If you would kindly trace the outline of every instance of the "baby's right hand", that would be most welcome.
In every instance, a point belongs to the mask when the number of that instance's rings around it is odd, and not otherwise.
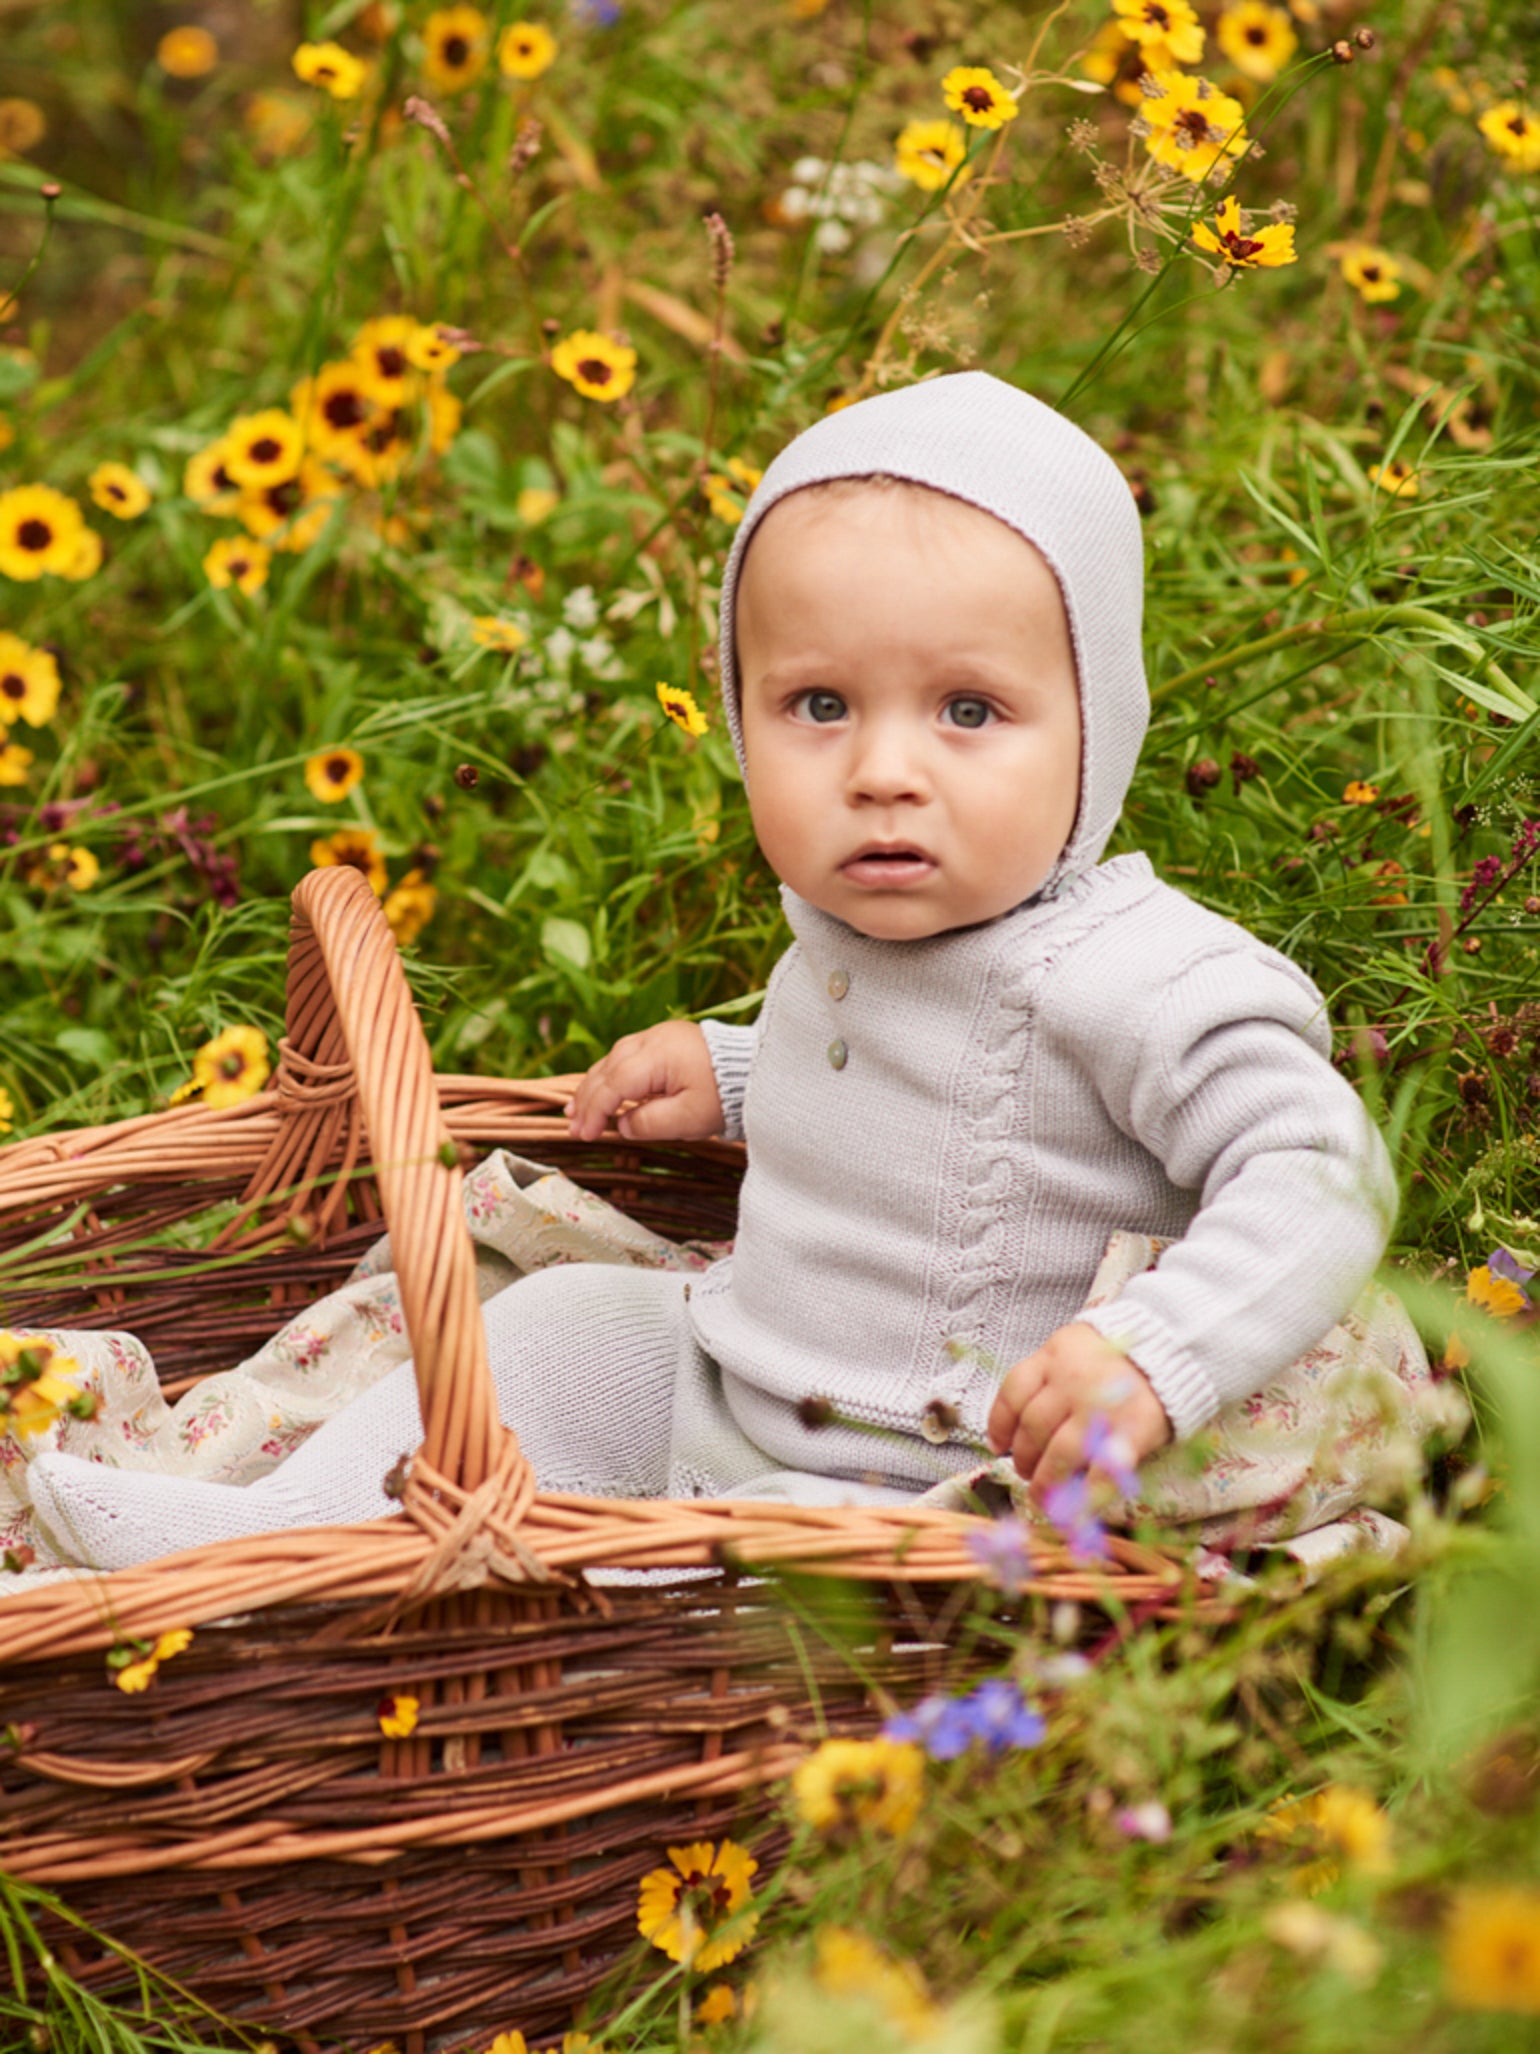
[[[635,1109],[621,1113],[615,1124],[626,1139],[699,1139],[720,1135],[726,1122],[706,1039],[699,1025],[685,1021],[669,1021],[620,1039],[587,1073],[566,1106],[572,1137],[583,1141],[597,1138],[621,1106],[631,1102]]]

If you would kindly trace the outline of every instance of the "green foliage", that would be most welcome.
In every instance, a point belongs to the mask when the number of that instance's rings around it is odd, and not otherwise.
[[[752,1011],[784,932],[713,701],[715,598],[732,527],[715,501],[839,397],[975,364],[1057,400],[1118,456],[1139,496],[1148,540],[1147,654],[1156,717],[1115,848],[1146,848],[1160,874],[1295,956],[1324,988],[1346,1062],[1388,1134],[1404,1184],[1397,1278],[1438,1349],[1464,1272],[1499,1244],[1540,1263],[1538,881],[1520,833],[1540,812],[1540,555],[1534,543],[1540,175],[1484,141],[1476,120],[1540,55],[1524,9],[1385,4],[1376,50],[1327,55],[1357,24],[1336,1],[1298,11],[1299,58],[1277,83],[1248,86],[1208,53],[1268,151],[1236,174],[1247,209],[1297,208],[1298,264],[1224,276],[1181,240],[1219,197],[1174,173],[1156,188],[1123,99],[1082,93],[1102,9],[836,1],[823,12],[656,0],[550,16],[561,52],[543,78],[437,85],[424,68],[423,3],[227,10],[219,63],[187,80],[157,65],[151,10],[86,0],[7,15],[7,92],[38,104],[49,131],[0,165],[0,490],[45,483],[85,503],[106,561],[87,577],[0,578],[0,627],[57,656],[64,696],[51,723],[8,731],[36,760],[0,797],[0,924],[8,970],[0,1075],[19,1132],[113,1118],[164,1103],[202,1042],[233,1021],[281,1032],[287,894],[337,827],[374,834],[393,889],[416,870],[439,896],[407,959],[439,1067],[507,1074],[581,1068],[620,1034],[668,1016]],[[1274,1603],[1230,1633],[1140,1632],[1063,1698],[1041,1753],[935,1771],[935,1803],[902,1846],[800,1847],[773,1893],[787,2007],[748,2038],[827,2016],[806,1981],[806,1936],[829,1922],[864,1925],[959,2011],[956,2040],[1040,2053],[1080,2047],[1507,2050],[1526,2021],[1454,2008],[1440,1992],[1438,1921],[1461,1880],[1537,1876],[1533,1805],[1502,1814],[1472,1797],[1471,1751],[1530,1719],[1540,1658],[1536,1365],[1530,1333],[1482,1319],[1469,1383],[1477,1437],[1418,1515],[1418,1600],[1383,1581]],[[214,537],[245,531],[183,490],[187,460],[347,352],[366,322],[396,313],[459,331],[460,361],[424,382],[373,482],[333,464],[333,503],[306,549],[277,549],[258,590],[215,589],[202,567]],[[1388,1804],[1399,1852],[1392,1881],[1341,1878],[1323,1903],[1372,1936],[1384,1966],[1359,1977],[1270,1931],[1290,1860],[1257,1840],[1268,1802],[1327,1781],[1366,1787]],[[940,76],[979,54],[1049,72],[1000,136],[970,130],[968,174],[943,191],[882,183],[903,125],[941,116]],[[53,1966],[46,2042],[59,2050],[195,2046],[164,1991],[147,2016],[107,2013]],[[556,338],[626,331],[637,382],[614,403],[586,398],[550,366]],[[288,68],[299,28],[369,60],[364,94],[335,102]],[[680,2045],[677,1976],[647,1994],[639,1971],[627,2030],[636,2046]],[[1399,294],[1368,305],[1340,276],[1340,246],[1362,240],[1401,266]],[[127,461],[154,497],[132,522],[88,506],[90,472]],[[335,805],[306,790],[306,761],[342,745],[363,754],[364,781]],[[1175,1828],[1158,1847],[1119,1836],[1110,1808],[1159,1799]],[[694,691],[713,727],[694,741],[660,716],[658,680]],[[834,164],[859,167],[871,219],[837,218]],[[25,1898],[0,1899],[13,1969],[30,1942]],[[724,289],[713,283],[712,209],[737,241]],[[451,144],[399,114],[409,92],[435,103]],[[508,168],[525,116],[545,125],[537,151]],[[20,2035],[43,2029],[18,1996],[0,2004]],[[476,639],[488,616],[516,630],[509,650]],[[98,859],[95,882],[68,882],[72,848]],[[428,412],[428,387],[461,403],[459,424]]]

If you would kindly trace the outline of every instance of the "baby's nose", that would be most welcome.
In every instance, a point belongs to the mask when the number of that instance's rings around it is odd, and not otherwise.
[[[898,799],[923,797],[930,789],[921,741],[899,723],[881,722],[856,735],[848,786],[850,796],[888,804]]]

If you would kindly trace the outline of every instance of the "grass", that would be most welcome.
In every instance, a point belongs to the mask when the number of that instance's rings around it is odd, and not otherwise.
[[[1056,400],[1115,453],[1139,495],[1148,543],[1147,657],[1156,717],[1113,849],[1145,848],[1161,875],[1293,956],[1327,993],[1341,1056],[1390,1138],[1404,1192],[1391,1272],[1440,1355],[1467,1276],[1497,1245],[1536,1261],[1540,886],[1522,831],[1540,812],[1536,757],[1540,566],[1534,542],[1540,175],[1477,126],[1540,56],[1525,10],[1387,0],[1367,50],[1338,0],[1299,10],[1297,53],[1274,82],[1246,82],[1211,38],[1200,70],[1240,98],[1266,153],[1235,173],[1246,207],[1296,209],[1297,264],[1222,278],[1180,242],[1219,195],[1153,168],[1120,97],[1084,92],[1100,7],[633,4],[541,13],[561,48],[539,79],[431,77],[421,3],[239,9],[209,70],[176,79],[155,54],[178,9],[9,9],[6,92],[38,109],[47,129],[0,164],[0,490],[45,483],[75,498],[106,545],[93,574],[0,580],[3,627],[58,662],[57,714],[8,736],[34,756],[0,797],[0,923],[8,974],[0,1078],[19,1135],[163,1106],[202,1044],[231,1023],[280,1033],[287,892],[339,827],[372,836],[392,892],[414,871],[437,895],[406,956],[439,1067],[515,1075],[583,1066],[620,1034],[670,1015],[751,1012],[785,936],[713,703],[714,597],[732,529],[702,481],[768,458],[835,398],[976,364]],[[624,1992],[634,2046],[942,2043],[960,2049],[1518,2049],[1540,2007],[1540,1947],[1473,1987],[1445,1965],[1466,1888],[1540,1883],[1534,1780],[1492,1768],[1494,1733],[1521,1766],[1534,1735],[1537,1367],[1528,1328],[1463,1309],[1474,1430],[1413,1492],[1411,1563],[1275,1599],[1226,1632],[1139,1632],[1058,1697],[1041,1750],[933,1768],[923,1817],[907,1837],[802,1835],[731,1982],[761,1986],[753,2020],[685,2031],[679,1979],[641,1959]],[[320,532],[249,595],[208,582],[214,538],[252,539],[182,490],[187,461],[396,312],[463,332],[461,355],[390,431],[378,462],[333,465]],[[941,116],[944,72],[973,60],[1043,72],[1005,129],[966,131],[967,171],[943,190],[884,180],[900,130]],[[1391,1822],[1392,1870],[1343,1872],[1314,1899],[1289,1884],[1311,1849],[1257,1836],[1273,1801],[1332,1784],[1368,1791]],[[44,2013],[11,2004],[18,2047],[192,2047],[200,2030],[164,1991],[138,2012],[105,2013],[55,1968]],[[925,1978],[904,2000],[870,1968],[839,2001],[808,1978],[814,1934],[859,1928]],[[581,329],[629,335],[637,380],[615,403],[585,398],[549,367],[552,342]],[[338,37],[371,68],[358,97],[335,101],[289,69],[300,36]],[[128,522],[92,506],[87,479],[105,461],[128,463],[152,500]],[[345,746],[364,758],[363,782],[333,805],[306,789],[309,758]],[[1370,303],[1343,276],[1344,249],[1363,241],[1400,269],[1396,296]],[[835,164],[863,166],[873,219],[830,224]],[[712,728],[691,740],[661,717],[656,682],[694,691]],[[1168,1841],[1126,1839],[1116,1811],[1159,1801],[1173,1819]],[[28,1946],[24,1892],[0,1907],[14,1962]],[[736,243],[725,281],[704,224],[715,210]],[[436,108],[451,143],[400,114],[412,92]],[[475,639],[488,616],[517,630],[511,651]],[[540,143],[512,173],[508,154],[529,119]],[[1400,462],[1416,493],[1373,482]]]

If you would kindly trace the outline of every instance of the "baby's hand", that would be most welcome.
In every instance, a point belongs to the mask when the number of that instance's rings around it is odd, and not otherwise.
[[[1074,1322],[1057,1329],[1034,1354],[1017,1363],[1004,1378],[987,1422],[988,1442],[997,1454],[1009,1454],[1039,1503],[1049,1488],[1086,1466],[1086,1436],[1093,1416],[1099,1415],[1130,1445],[1135,1465],[1171,1439],[1170,1420],[1144,1373],[1089,1324]]]
[[[685,1021],[669,1021],[621,1039],[586,1074],[565,1108],[574,1139],[594,1140],[623,1105],[635,1107],[618,1115],[617,1128],[626,1139],[700,1139],[721,1134],[725,1120],[706,1038],[698,1025]]]

